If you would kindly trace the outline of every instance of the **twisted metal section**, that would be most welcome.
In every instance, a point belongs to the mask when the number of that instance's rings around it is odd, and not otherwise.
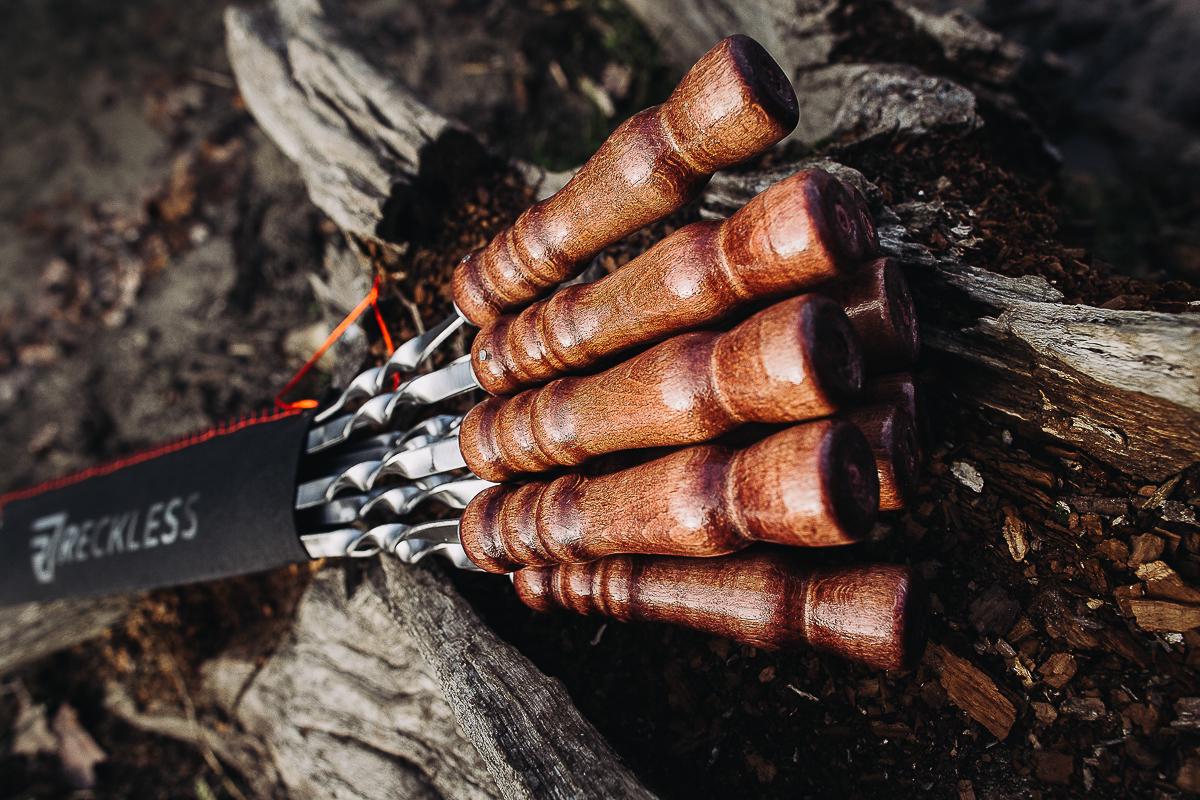
[[[380,458],[368,459],[353,464],[338,472],[302,483],[297,489],[295,508],[301,510],[332,502],[340,495],[347,492],[374,493],[381,479],[392,477],[426,479],[421,489],[437,483],[428,479],[456,468],[453,456],[457,451],[457,432],[462,416],[442,414],[427,419],[392,437],[391,449]]]
[[[481,571],[466,555],[459,538],[458,520],[439,520],[411,525],[400,523],[388,523],[366,529],[348,528],[302,535],[301,541],[311,558],[334,558],[338,557],[365,558],[388,552],[405,564],[415,564],[431,555],[438,556],[460,570]]]
[[[347,441],[360,431],[385,429],[393,423],[402,409],[419,405],[429,405],[478,388],[478,383],[472,370],[470,354],[457,359],[442,369],[421,375],[404,383],[396,391],[375,396],[366,401],[355,411],[315,427],[309,433],[305,449],[309,454],[323,451]]]
[[[448,338],[464,324],[465,320],[458,312],[437,325],[399,345],[384,365],[366,369],[355,376],[342,393],[332,404],[318,413],[313,420],[318,423],[323,423],[341,412],[355,410],[372,397],[380,394],[392,378],[401,374],[413,371],[422,363]]]

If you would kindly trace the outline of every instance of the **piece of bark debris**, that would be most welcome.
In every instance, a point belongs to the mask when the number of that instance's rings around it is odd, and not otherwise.
[[[1138,626],[1144,630],[1154,632],[1183,632],[1200,627],[1200,607],[1161,600],[1133,599],[1127,602]]]
[[[1033,754],[1035,776],[1043,782],[1060,785],[1069,785],[1074,769],[1074,760],[1071,755],[1052,751],[1042,751]]]
[[[939,673],[939,680],[951,701],[1000,740],[1007,738],[1016,717],[1015,707],[999,690],[993,680],[979,668],[937,644],[928,646],[925,657]]]
[[[1057,720],[1058,712],[1050,703],[1040,701],[1036,701],[1031,704],[1035,717],[1040,724],[1045,725],[1051,725]]]
[[[1004,508],[1005,518],[1002,529],[1002,533],[1012,559],[1017,562],[1024,560],[1028,552],[1028,526],[1012,508]]]
[[[1048,685],[1056,689],[1061,689],[1075,676],[1077,669],[1077,664],[1074,656],[1068,653],[1054,653],[1040,666],[1038,671],[1043,677],[1043,681]]]
[[[1121,567],[1125,566],[1128,562],[1130,551],[1128,545],[1117,539],[1107,539],[1097,545],[1096,550],[1097,554],[1106,559]]]
[[[962,484],[976,493],[982,493],[984,485],[983,477],[975,466],[967,462],[961,461],[956,461],[951,464],[950,471],[953,476]]]
[[[1173,600],[1190,604],[1200,604],[1200,591],[1184,583],[1178,574],[1168,565],[1163,561],[1157,560],[1141,564],[1135,571],[1136,576],[1145,582],[1147,595],[1155,598]]]
[[[47,722],[45,705],[34,703],[28,691],[19,680],[14,687],[18,709],[12,729],[11,754],[16,755],[34,757],[44,754],[54,754],[57,749],[57,741]]]
[[[1061,714],[1084,721],[1096,721],[1106,716],[1107,709],[1103,701],[1098,698],[1084,697],[1067,699],[1061,706]]]
[[[1156,560],[1162,555],[1164,548],[1164,541],[1153,533],[1146,533],[1133,537],[1131,551],[1127,562],[1132,569],[1144,563]]]
[[[1156,707],[1148,703],[1130,703],[1122,709],[1122,717],[1126,728],[1138,727],[1144,735],[1149,735],[1155,732],[1159,726],[1160,714]]]
[[[1200,793],[1200,753],[1194,752],[1184,760],[1176,774],[1175,785],[1183,791],[1191,793]]]

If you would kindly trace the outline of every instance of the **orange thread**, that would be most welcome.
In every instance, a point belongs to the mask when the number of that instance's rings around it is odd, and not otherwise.
[[[13,501],[25,499],[46,492],[62,488],[91,478],[103,476],[216,438],[234,433],[254,425],[269,423],[295,415],[300,409],[287,409],[251,415],[236,421],[223,422],[213,427],[178,440],[92,467],[30,487],[12,491],[0,496],[0,508]]]
[[[395,348],[390,333],[380,310],[377,302],[373,302],[372,307],[377,324],[379,329],[388,355],[392,354]]]
[[[391,337],[378,306],[378,301],[380,278],[376,276],[368,293],[332,331],[321,345],[299,369],[275,397],[275,403],[278,408],[288,410],[301,410],[315,408],[320,404],[314,399],[303,399],[289,402],[283,399],[286,394],[294,388],[315,365],[332,345],[344,335],[345,331],[361,317],[368,307],[372,308],[389,355],[394,349]]]

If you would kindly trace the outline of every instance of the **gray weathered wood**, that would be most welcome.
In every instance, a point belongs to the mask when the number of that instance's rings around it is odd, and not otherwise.
[[[305,592],[285,640],[270,653],[254,651],[224,654],[203,665],[201,692],[178,707],[142,711],[117,687],[109,687],[108,709],[138,728],[194,744],[242,775],[260,795],[279,785],[290,798],[352,797],[357,798],[570,798],[651,797],[575,707],[559,682],[540,673],[524,656],[495,636],[437,568],[405,567],[391,560],[372,565],[367,581],[347,596],[345,567],[325,569]],[[190,714],[191,707],[208,709],[199,719]]]
[[[483,761],[461,732],[432,668],[423,658],[414,630],[397,622],[388,605],[368,583],[347,597],[344,570],[332,567],[319,575],[305,593],[286,638],[259,669],[253,666],[258,654],[231,655],[204,668],[204,689],[243,730],[262,744],[289,797],[422,798],[452,797],[473,800],[497,796],[497,789]],[[465,613],[445,620],[450,628],[480,624]]]
[[[652,796],[620,762],[599,733],[577,711],[560,682],[543,675],[516,649],[498,639],[447,581],[439,569],[409,569],[387,559],[371,573],[372,585],[399,623],[404,624],[438,678],[463,730],[487,763],[503,795],[508,798],[635,798]]]
[[[300,168],[314,203],[346,232],[373,238],[396,185],[408,183],[417,172],[422,149],[454,126],[347,46],[315,2],[286,3],[250,10],[232,7],[226,12],[227,50],[243,97],[259,124]]]
[[[120,620],[132,606],[135,598],[130,595],[97,599],[64,600],[0,608],[0,675],[52,653],[95,637]]]

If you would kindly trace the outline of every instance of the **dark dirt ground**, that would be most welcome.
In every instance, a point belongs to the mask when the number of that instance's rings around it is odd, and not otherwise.
[[[929,665],[888,676],[814,654],[768,654],[678,629],[528,613],[503,582],[463,575],[460,583],[490,623],[566,686],[579,706],[648,785],[666,797],[707,796],[1172,796],[1200,786],[1200,723],[1186,712],[1196,693],[1197,636],[1174,642],[1137,632],[1118,614],[1119,589],[1154,551],[1192,582],[1200,575],[1200,534],[1137,505],[1158,488],[1139,486],[1088,459],[957,407],[948,399],[939,405],[929,473],[913,512],[889,521],[892,536],[832,557],[912,562],[936,588],[931,640],[979,665],[1017,709],[1017,722],[1003,742],[963,715]],[[7,77],[0,87],[0,345],[1,487],[60,474],[264,405],[327,329],[307,284],[333,231],[308,204],[295,170],[241,110],[221,49],[220,8],[147,0],[116,6],[80,0],[55,4],[17,3],[0,11]],[[1195,243],[1196,193],[1179,186],[1190,165],[1167,174],[1145,168],[1169,156],[1122,146],[1120,132],[1104,131],[1104,168],[1088,170],[1092,143],[1068,149],[1065,174],[1035,163],[1019,143],[995,128],[946,144],[873,142],[836,153],[880,185],[890,202],[940,190],[948,206],[975,209],[988,236],[980,265],[1009,272],[1047,274],[1073,301],[1176,312],[1198,293],[1180,280],[1200,276]],[[409,8],[369,33],[399,54],[394,66],[438,106],[487,133],[497,149],[561,168],[581,161],[615,121],[661,96],[672,79],[632,20],[608,3],[448,4],[427,27],[475,64],[456,80],[412,42],[419,25]],[[286,617],[305,581],[298,570],[151,594],[112,636],[48,659],[17,675],[39,703],[70,704],[108,756],[92,796],[234,796],[238,781],[187,747],[134,731],[103,712],[100,694],[106,676],[130,681],[141,698],[179,695],[199,661],[241,638],[268,637]],[[445,306],[444,283],[456,259],[521,209],[524,191],[502,173],[443,201],[450,210],[399,262],[382,265],[394,280],[384,307],[397,335],[405,334],[402,295],[431,317]],[[0,795],[52,798],[68,791],[55,759],[9,756],[16,695],[0,687]],[[1023,16],[979,8],[1028,41],[1082,60],[1114,34],[1103,19],[1081,29],[1060,23],[1049,3]],[[1089,101],[1064,109],[1037,94],[1059,85],[1049,80],[1028,89],[1049,130],[1092,132]],[[1036,555],[1015,562],[997,531],[1016,503]],[[976,463],[999,494],[973,495],[948,470],[963,458]],[[583,73],[615,89],[611,117],[573,88]],[[693,209],[612,251],[617,264],[695,213]],[[900,38],[889,58],[931,66],[919,43]],[[878,46],[870,18],[853,18],[863,30],[849,59]],[[1187,474],[1171,489],[1176,500],[1197,497],[1200,474]],[[1055,506],[1066,496],[1110,499],[1091,510]],[[463,14],[482,10],[496,37],[461,22]],[[1056,687],[1044,665],[1068,663],[1073,674]],[[1113,233],[1112,217],[1132,221],[1133,243]],[[935,384],[951,366],[930,360],[922,370]],[[1146,179],[1115,185],[1113,165]],[[1132,196],[1157,200],[1130,210]]]

